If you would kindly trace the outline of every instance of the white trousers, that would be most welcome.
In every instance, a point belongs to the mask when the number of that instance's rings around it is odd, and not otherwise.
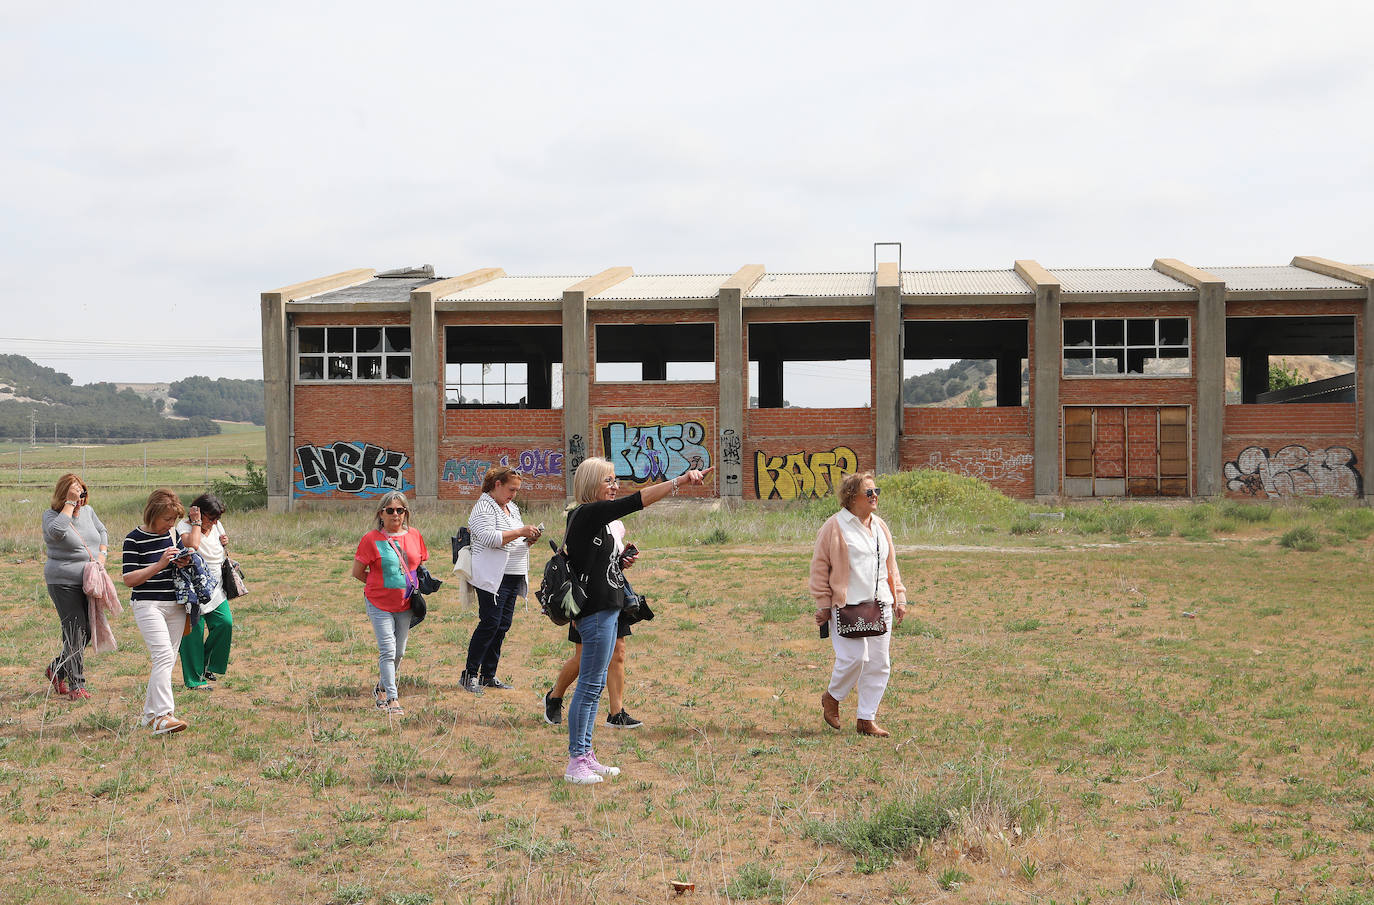
[[[175,602],[149,601],[134,601],[132,605],[136,622],[150,654],[151,668],[141,723],[146,726],[159,716],[175,713],[171,679],[186,621],[186,610]]]
[[[832,612],[830,631],[835,660],[828,689],[829,695],[841,702],[857,685],[858,693],[856,719],[871,720],[875,718],[885,692],[890,672],[889,646],[892,635],[892,608],[884,602],[883,608],[890,630],[882,635],[856,639],[842,638],[837,632],[837,617]]]

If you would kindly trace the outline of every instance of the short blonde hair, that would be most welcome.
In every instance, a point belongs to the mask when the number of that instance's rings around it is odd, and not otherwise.
[[[406,511],[403,517],[403,526],[408,528],[410,507],[404,492],[394,490],[383,494],[379,499],[375,512],[376,528],[380,531],[384,530],[384,525],[382,511],[387,507],[393,505],[398,499]]]
[[[615,476],[615,466],[609,459],[602,457],[592,457],[583,461],[578,467],[574,475],[573,488],[575,501],[579,504],[593,502],[599,498],[600,488],[606,478]]]
[[[179,519],[185,515],[185,510],[177,494],[170,489],[160,488],[152,492],[148,498],[143,511],[143,526],[151,526],[154,519],[172,513]]]
[[[66,473],[58,481],[51,500],[51,509],[60,512],[66,502],[70,488],[73,483],[80,484],[83,491],[89,492],[89,488],[81,478],[76,473]]]
[[[839,499],[842,507],[848,509],[850,505],[859,494],[865,480],[874,480],[874,474],[869,472],[847,474],[839,486],[838,491]]]

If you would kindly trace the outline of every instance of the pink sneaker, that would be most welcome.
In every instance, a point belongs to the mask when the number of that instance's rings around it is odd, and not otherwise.
[[[602,776],[592,770],[591,764],[595,763],[590,754],[571,758],[565,773],[565,781],[575,784],[592,784],[602,782]]]
[[[621,771],[618,767],[601,764],[596,758],[593,751],[589,751],[585,758],[587,765],[592,772],[602,777],[615,777],[619,775]]]

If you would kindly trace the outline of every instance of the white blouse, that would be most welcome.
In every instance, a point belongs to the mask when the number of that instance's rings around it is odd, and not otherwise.
[[[871,532],[848,508],[839,512],[839,523],[849,558],[849,580],[846,601],[848,606],[875,597],[875,571],[877,589],[876,598],[890,605],[894,600],[888,580],[886,534],[873,522]]]

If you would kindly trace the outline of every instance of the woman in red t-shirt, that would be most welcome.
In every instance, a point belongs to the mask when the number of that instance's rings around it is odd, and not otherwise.
[[[366,609],[374,630],[379,650],[379,680],[373,691],[376,706],[391,715],[404,715],[398,700],[396,672],[404,653],[411,621],[410,598],[417,588],[416,570],[428,557],[426,545],[420,532],[409,525],[409,511],[405,494],[393,490],[381,496],[376,512],[377,528],[364,535],[358,544],[351,576],[365,583]]]

